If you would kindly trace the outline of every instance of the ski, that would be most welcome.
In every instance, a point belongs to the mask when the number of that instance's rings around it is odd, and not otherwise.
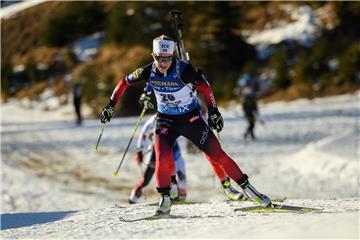
[[[189,201],[175,201],[171,204],[174,205],[183,205],[196,204],[200,204],[204,202]],[[146,205],[150,206],[156,206],[160,203],[156,202],[154,203],[150,203]]]
[[[317,208],[303,207],[297,206],[293,206],[281,204],[277,204],[273,203],[268,207],[256,206],[237,208],[233,211],[238,211],[250,213],[303,213],[316,212],[320,212],[324,209]]]
[[[228,200],[226,201],[231,202],[242,202],[246,201],[248,202],[252,202],[252,200],[247,197],[246,198],[242,198],[236,201]],[[282,197],[284,198],[271,198],[272,202],[283,202],[288,199],[286,198],[288,197]]]
[[[176,200],[171,204],[174,205],[188,205],[199,204],[206,203],[206,202],[188,201],[176,201]],[[250,202],[252,201],[248,198],[244,199],[240,199],[236,201],[229,200],[225,200],[226,203],[231,203],[242,202],[247,201],[245,202]],[[280,203],[285,201],[288,198],[286,197],[282,198],[280,198],[272,199],[272,201]],[[158,202],[153,202],[155,203],[149,203],[145,205],[152,206],[157,206],[158,204]]]
[[[123,217],[119,217],[119,220],[122,222],[133,222],[149,220],[155,220],[171,218],[171,215],[169,214],[162,214],[160,215],[154,215],[138,218],[132,219],[128,219]]]

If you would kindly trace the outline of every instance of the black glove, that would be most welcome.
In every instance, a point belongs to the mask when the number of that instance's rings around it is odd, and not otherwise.
[[[147,95],[144,93],[140,96],[139,103],[143,108],[148,109],[154,109],[154,105],[151,101],[151,97]]]
[[[217,108],[213,108],[208,110],[208,123],[211,129],[213,129],[219,132],[222,130],[224,124],[223,119],[220,113]]]
[[[104,123],[109,122],[112,117],[113,114],[115,109],[115,104],[114,102],[110,100],[108,104],[103,108],[101,113],[100,115],[100,119],[102,123]]]

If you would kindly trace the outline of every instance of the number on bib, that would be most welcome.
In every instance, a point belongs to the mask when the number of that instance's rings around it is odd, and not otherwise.
[[[160,94],[160,95],[162,98],[162,102],[166,102],[173,101],[175,100],[175,96],[171,94]]]

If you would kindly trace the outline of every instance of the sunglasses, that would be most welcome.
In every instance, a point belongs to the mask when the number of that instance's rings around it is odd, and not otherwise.
[[[153,56],[156,61],[163,62],[168,62],[172,60],[173,56],[164,57],[162,56],[158,56],[154,54],[153,55]]]

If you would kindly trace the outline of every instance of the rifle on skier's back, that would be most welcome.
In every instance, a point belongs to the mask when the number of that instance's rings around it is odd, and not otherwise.
[[[178,55],[181,60],[188,62],[190,61],[189,53],[185,51],[182,32],[183,32],[183,25],[184,27],[182,20],[182,14],[180,11],[176,10],[173,10],[169,13],[171,13],[171,18],[173,22],[176,32],[176,43]],[[218,139],[220,139],[220,136],[218,132],[217,133]]]
[[[182,14],[180,11],[176,10],[173,10],[169,13],[171,13],[171,18],[173,22],[176,32],[176,43],[178,55],[180,59],[187,62],[190,60],[189,53],[185,51],[185,49],[182,34],[183,31]]]

